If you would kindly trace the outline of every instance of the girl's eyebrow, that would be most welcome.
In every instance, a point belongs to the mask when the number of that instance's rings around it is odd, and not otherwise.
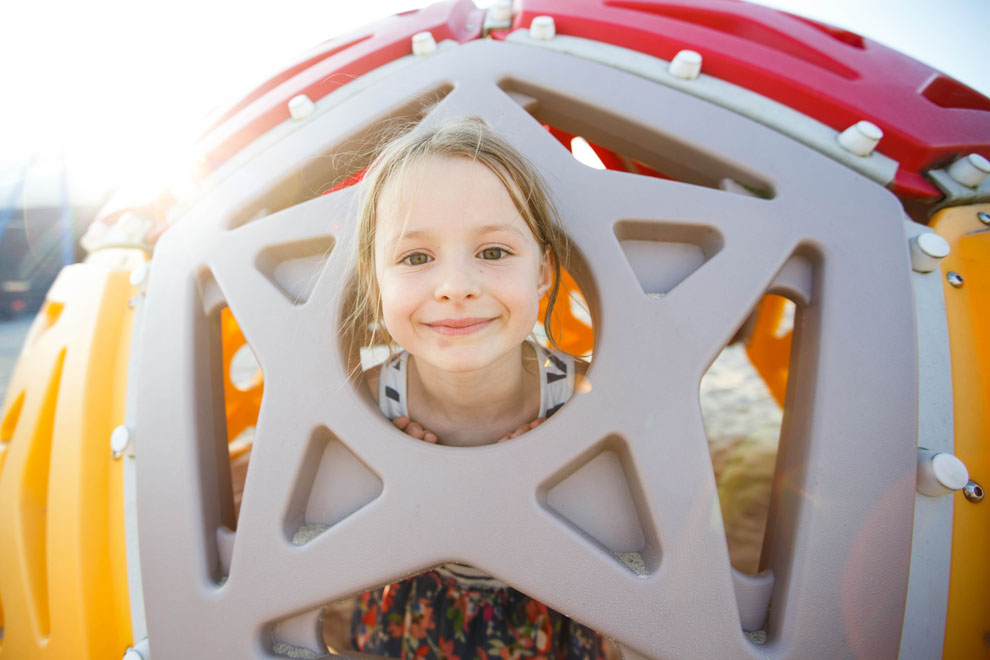
[[[516,234],[520,236],[524,236],[523,232],[514,224],[508,223],[502,223],[500,224],[490,224],[479,227],[476,233],[481,234],[501,231],[505,231]]]
[[[433,236],[436,233],[431,230],[425,230],[417,229],[399,234],[387,240],[385,245],[387,249],[402,243],[407,240],[415,240]],[[521,237],[526,236],[515,224],[509,223],[498,223],[480,226],[475,232],[477,234],[483,234],[499,232],[506,232],[513,233]]]
[[[426,230],[414,230],[412,231],[402,232],[394,236],[386,241],[385,245],[386,249],[395,246],[409,239],[420,239],[428,236],[432,236],[434,232]]]

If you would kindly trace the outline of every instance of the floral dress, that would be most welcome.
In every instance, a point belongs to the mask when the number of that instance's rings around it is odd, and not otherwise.
[[[506,660],[525,658],[564,660],[595,660],[605,657],[601,635],[494,578],[463,564],[445,564],[418,575],[359,596],[351,624],[352,645],[359,652],[411,660],[415,658],[457,660],[500,658]],[[569,356],[532,344],[539,358],[541,403],[540,417],[550,417],[569,399],[574,390],[574,361]],[[379,381],[379,405],[389,419],[408,415],[406,403],[406,380],[408,353],[403,352],[382,365]]]
[[[463,587],[458,581],[433,570],[360,596],[351,623],[352,642],[356,650],[367,653],[411,660],[415,658],[457,660],[500,658],[506,660],[523,658],[569,660],[604,658],[603,640],[599,634],[510,587],[484,588]]]

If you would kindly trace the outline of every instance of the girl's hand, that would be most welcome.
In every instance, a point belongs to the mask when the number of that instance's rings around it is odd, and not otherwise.
[[[418,423],[413,421],[408,417],[400,416],[391,421],[398,429],[415,438],[433,444],[437,443],[438,439],[435,433],[424,428]]]
[[[537,418],[526,424],[517,428],[517,429],[510,433],[505,435],[496,442],[500,443],[518,437],[530,430],[534,429],[545,421],[545,418]]]

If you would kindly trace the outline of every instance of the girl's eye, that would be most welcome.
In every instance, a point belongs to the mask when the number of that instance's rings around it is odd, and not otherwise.
[[[480,255],[482,259],[489,260],[497,260],[503,258],[508,252],[504,248],[496,247],[489,247],[481,251]]]
[[[412,266],[416,266],[423,265],[432,260],[430,256],[424,253],[413,253],[402,258],[402,262]]]

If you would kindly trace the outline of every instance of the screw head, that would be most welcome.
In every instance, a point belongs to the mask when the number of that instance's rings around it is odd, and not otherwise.
[[[982,501],[984,497],[984,490],[979,484],[973,481],[969,481],[963,488],[963,492],[967,500],[974,503]]]
[[[959,274],[951,270],[946,276],[947,280],[953,287],[958,288],[962,287],[964,283],[963,277]]]
[[[990,226],[990,213],[984,212],[982,211],[977,213],[978,219],[984,224]]]

